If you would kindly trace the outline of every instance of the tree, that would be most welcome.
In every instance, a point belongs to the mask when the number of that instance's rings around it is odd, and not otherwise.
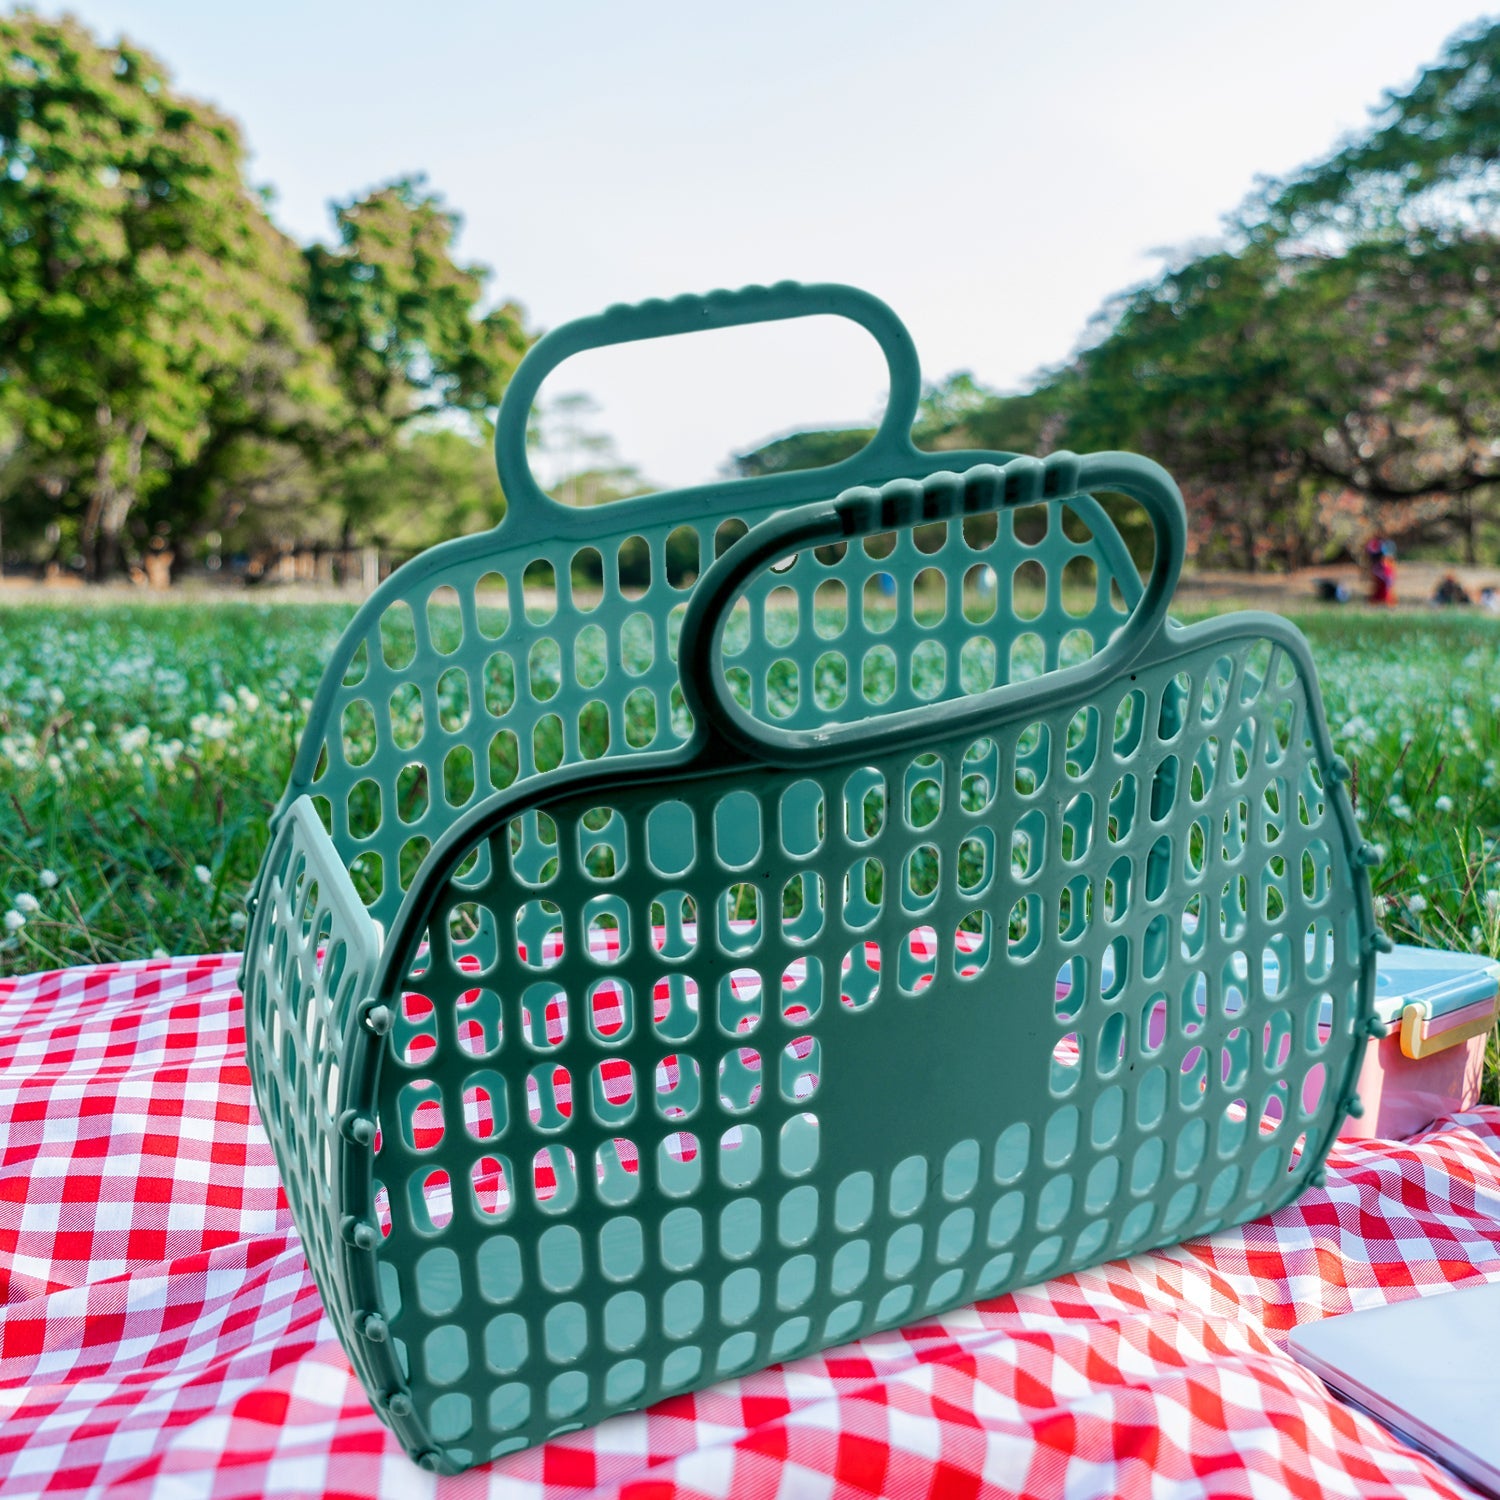
[[[1280,181],[1268,181],[1248,203],[1239,221],[1252,233],[1283,235],[1329,234],[1345,244],[1422,229],[1443,234],[1494,226],[1500,203],[1500,20],[1481,21],[1451,38],[1441,59],[1423,69],[1407,91],[1388,91],[1370,126],[1325,158]]]
[[[734,455],[732,462],[735,472],[742,477],[752,477],[828,466],[853,456],[874,436],[874,428],[858,428],[794,433],[768,442],[749,452]]]
[[[54,511],[71,520],[91,577],[105,576],[120,564],[128,521],[141,499],[200,456],[212,429],[215,406],[257,348],[272,344],[287,349],[286,378],[317,385],[316,357],[301,304],[298,256],[243,181],[243,146],[234,123],[209,106],[175,93],[165,66],[128,40],[102,46],[72,17],[53,22],[23,10],[0,18],[0,231],[6,256],[0,287],[0,405],[23,434],[33,475],[46,475]]]
[[[520,309],[509,302],[486,312],[479,311],[489,273],[481,264],[459,264],[452,253],[461,222],[419,178],[407,178],[335,206],[337,238],[333,246],[312,245],[305,251],[309,315],[330,354],[349,417],[324,454],[332,498],[340,509],[346,538],[358,527],[374,525],[389,503],[366,483],[341,476],[396,459],[403,433],[439,418],[479,418],[493,408],[530,341]]]

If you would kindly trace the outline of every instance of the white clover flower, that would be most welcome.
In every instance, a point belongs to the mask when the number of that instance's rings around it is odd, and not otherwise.
[[[26,925],[26,918],[19,910],[11,909],[5,912],[2,920],[6,931],[10,933],[16,933]]]
[[[1445,794],[1437,797],[1434,803],[1435,810],[1440,813],[1447,814],[1453,812],[1454,804],[1452,798]]]
[[[1372,898],[1373,911],[1377,919],[1383,919],[1389,913],[1390,902],[1385,896],[1377,895]]]
[[[1426,898],[1419,893],[1415,893],[1408,898],[1407,903],[1409,909],[1413,915],[1419,916],[1427,910],[1429,904]]]
[[[1493,915],[1500,910],[1500,889],[1492,888],[1485,892],[1483,900],[1486,909],[1489,914]]]
[[[245,912],[238,910],[231,912],[228,919],[230,928],[237,931],[245,929],[248,920]]]
[[[40,910],[40,903],[34,895],[28,892],[22,892],[15,897],[14,904],[16,910],[27,916],[33,915]]]
[[[200,884],[207,886],[211,884],[213,879],[211,870],[203,864],[196,864],[193,869],[194,876]]]
[[[39,875],[39,882],[45,889],[53,889],[59,884],[59,878],[55,871],[48,869],[43,869]]]
[[[151,952],[150,957],[153,961],[170,959],[170,956],[164,948],[156,947]]]

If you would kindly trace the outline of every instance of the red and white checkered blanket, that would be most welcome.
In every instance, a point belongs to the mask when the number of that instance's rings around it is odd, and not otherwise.
[[[1284,1352],[1285,1333],[1299,1321],[1500,1276],[1500,1109],[1447,1118],[1412,1143],[1343,1143],[1331,1158],[1329,1183],[1274,1217],[1174,1249],[1114,1263],[661,1404],[451,1480],[415,1469],[370,1409],[323,1315],[251,1099],[233,957],[209,957],[71,970],[0,983],[0,1494],[11,1496],[374,1496],[412,1497],[709,1496],[1226,1495],[1467,1495],[1463,1486],[1373,1422],[1336,1402]]]

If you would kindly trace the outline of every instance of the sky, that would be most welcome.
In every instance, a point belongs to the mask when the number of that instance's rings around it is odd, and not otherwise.
[[[999,389],[1022,389],[1037,370],[1066,360],[1107,298],[1158,270],[1162,251],[1210,240],[1262,174],[1281,175],[1326,152],[1483,11],[1455,0],[1124,0],[931,0],[896,5],[885,0],[628,0],[259,0],[252,6],[188,0],[72,0],[67,7],[110,41],[123,32],[168,62],[182,91],[213,101],[241,122],[251,150],[251,180],[275,189],[275,220],[301,241],[330,236],[329,204],[399,175],[422,172],[464,220],[460,253],[493,268],[493,297],[519,302],[539,330],[626,301],[786,279],[851,282],[888,301],[911,329],[929,379],[963,368]],[[871,339],[850,323],[811,319],[583,354],[550,376],[541,399],[585,390],[601,403],[589,424],[613,437],[619,456],[664,486],[712,478],[729,455],[793,428],[866,423],[883,407],[884,366]]]

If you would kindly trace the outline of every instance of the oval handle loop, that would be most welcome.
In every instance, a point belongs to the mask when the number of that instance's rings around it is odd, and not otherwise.
[[[611,307],[602,313],[566,323],[545,336],[528,353],[505,391],[496,424],[495,453],[499,480],[507,500],[507,514],[538,514],[569,510],[543,492],[532,473],[526,451],[527,422],[537,394],[545,378],[567,358],[589,349],[686,333],[820,315],[836,315],[855,322],[876,338],[887,363],[891,383],[888,403],[878,429],[861,454],[908,452],[920,393],[920,370],[912,337],[890,308],[868,293],[840,284],[803,284],[787,281],[767,287],[756,286]]]
[[[854,487],[836,498],[779,513],[755,526],[708,569],[690,599],[683,623],[679,661],[683,695],[695,720],[734,757],[743,755],[780,765],[835,758],[854,746],[867,751],[935,730],[961,732],[970,723],[1022,705],[1034,712],[1083,691],[1092,680],[1119,675],[1161,630],[1186,552],[1186,513],[1179,490],[1166,471],[1152,461],[1130,453],[1108,452],[1081,457],[1061,451],[1042,461],[1025,456],[1001,465],[980,463],[962,473],[940,472],[921,480],[899,479],[878,488]],[[767,565],[806,548],[1007,507],[1062,500],[1095,489],[1122,493],[1138,501],[1149,515],[1157,543],[1146,588],[1124,627],[1089,661],[1027,681],[1002,685],[971,696],[889,715],[809,730],[780,730],[752,717],[730,698],[721,665],[722,641],[731,608],[751,579]]]

